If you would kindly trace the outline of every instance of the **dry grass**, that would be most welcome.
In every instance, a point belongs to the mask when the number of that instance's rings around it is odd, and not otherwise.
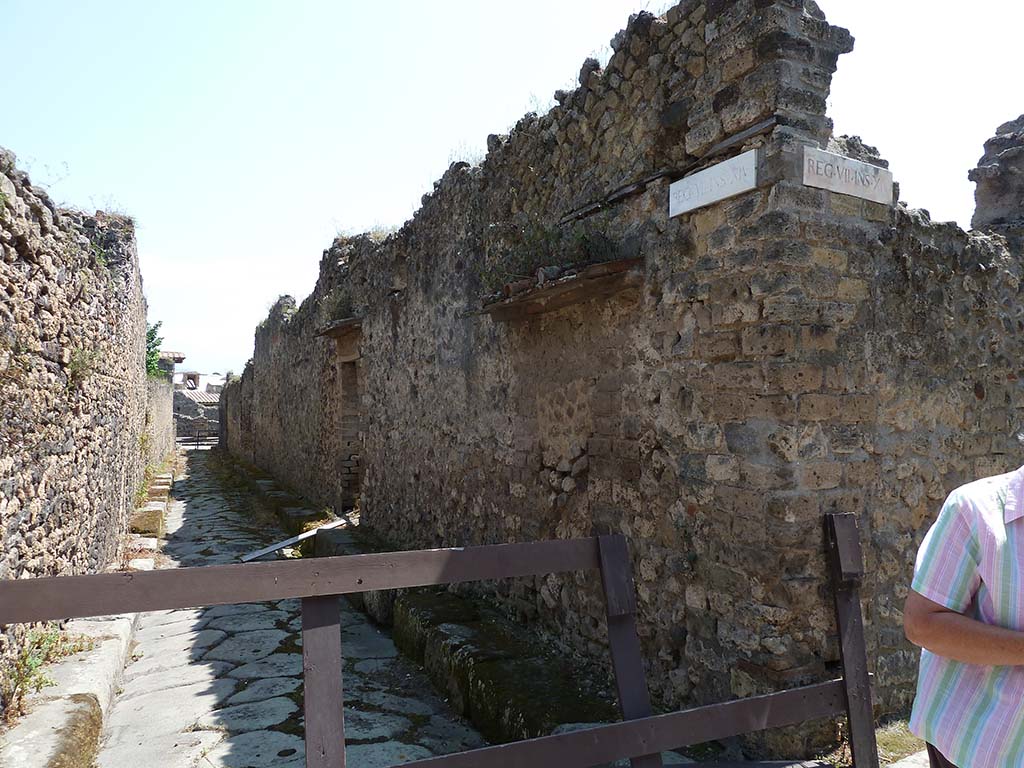
[[[883,767],[889,765],[925,749],[925,743],[909,731],[907,719],[898,719],[881,726],[876,731],[876,737],[880,761]],[[820,759],[833,765],[837,768],[852,768],[852,760],[848,743],[844,741],[842,745],[825,755],[820,756]]]

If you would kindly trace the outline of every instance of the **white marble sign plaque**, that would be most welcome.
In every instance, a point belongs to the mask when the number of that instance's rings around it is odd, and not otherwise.
[[[803,181],[805,185],[853,196],[888,205],[893,203],[894,177],[889,170],[843,156],[807,146],[804,150]]]
[[[757,150],[754,149],[674,182],[670,187],[670,217],[674,217],[754,189],[757,184]]]

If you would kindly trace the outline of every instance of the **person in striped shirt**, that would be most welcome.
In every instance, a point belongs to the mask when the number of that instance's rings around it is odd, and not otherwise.
[[[973,482],[951,493],[919,548],[912,585],[904,607],[904,629],[908,640],[922,648],[916,696],[910,722],[910,730],[927,742],[932,768],[1021,768],[1024,764],[1024,467],[1014,472]]]

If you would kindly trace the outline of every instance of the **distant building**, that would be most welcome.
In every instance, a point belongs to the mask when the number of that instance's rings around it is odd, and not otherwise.
[[[179,352],[160,350],[159,355],[158,367],[162,371],[169,375],[168,376],[173,378],[175,365],[182,363],[185,359],[185,355]]]
[[[225,377],[218,373],[206,374],[196,371],[183,371],[174,374],[174,416],[179,438],[186,439],[194,437],[198,432],[204,435],[217,434],[219,426],[218,407],[220,392],[225,382]]]

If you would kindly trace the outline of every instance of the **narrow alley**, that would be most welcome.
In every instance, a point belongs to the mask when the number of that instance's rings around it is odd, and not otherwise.
[[[149,768],[264,768],[301,768],[304,764],[300,617],[297,599],[274,602],[155,612],[140,616],[134,652],[107,723],[98,760],[99,768],[142,766]],[[485,741],[448,709],[419,669],[399,656],[392,639],[341,598],[347,756],[352,766],[375,768],[481,746]],[[240,493],[226,486],[211,469],[209,450],[188,450],[186,472],[176,481],[168,514],[165,567],[198,566],[237,562],[240,555],[286,537],[284,532],[246,518]]]

